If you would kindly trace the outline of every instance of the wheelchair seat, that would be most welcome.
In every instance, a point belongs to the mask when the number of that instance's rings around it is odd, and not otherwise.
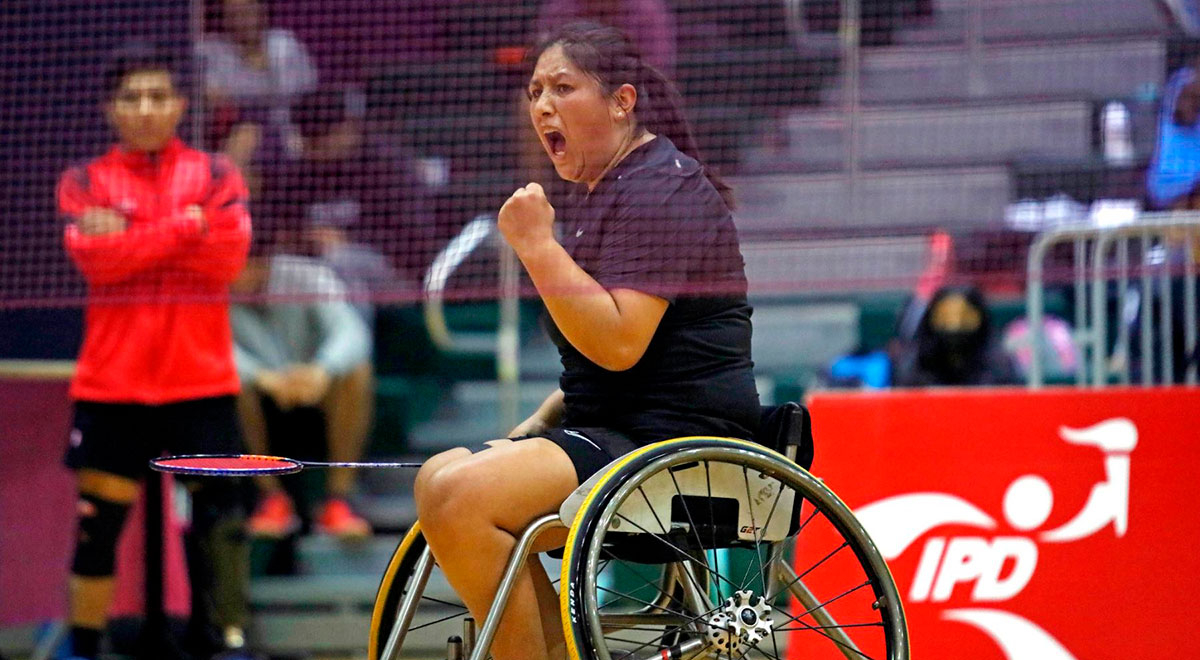
[[[714,474],[689,470],[689,465],[682,465],[648,482],[642,500],[629,503],[635,510],[628,515],[643,522],[640,530],[612,531],[606,536],[606,555],[611,558],[640,563],[663,563],[679,558],[673,547],[694,554],[710,549],[754,546],[744,530],[753,516],[749,483],[736,471]],[[807,408],[795,402],[788,402],[780,406],[762,406],[760,427],[755,442],[781,454],[806,469],[812,465],[814,453],[811,421]],[[790,500],[779,503],[779,514],[768,537],[779,538],[795,531],[799,509]],[[607,466],[578,488],[559,509],[563,520],[570,520],[594,485],[611,469]],[[769,488],[775,482],[762,474],[763,483],[755,483],[754,489]]]

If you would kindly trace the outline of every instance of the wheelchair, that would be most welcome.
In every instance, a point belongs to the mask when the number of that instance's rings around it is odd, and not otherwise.
[[[813,447],[810,418],[805,407],[790,403],[764,410],[759,442],[717,437],[685,437],[648,445],[617,459],[577,488],[556,513],[535,520],[518,539],[489,612],[500,613],[536,538],[547,529],[567,527],[569,540],[561,551],[560,610],[570,660],[729,659],[835,658],[907,660],[909,649],[904,609],[888,566],[848,507],[805,468],[812,466]],[[444,580],[416,522],[400,542],[381,580],[372,615],[367,657],[371,660],[441,656],[485,660],[500,617],[489,614],[480,628]]]

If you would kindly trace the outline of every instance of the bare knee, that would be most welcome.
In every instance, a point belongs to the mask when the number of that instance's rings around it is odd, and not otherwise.
[[[418,471],[414,483],[414,496],[417,506],[418,516],[424,523],[425,517],[424,512],[428,512],[443,494],[447,486],[438,475],[453,464],[471,455],[470,451],[464,448],[457,448],[436,455],[427,460]]]
[[[442,534],[453,534],[458,530],[475,530],[488,525],[495,525],[500,504],[490,491],[488,475],[482,471],[482,466],[469,461],[456,461],[440,469],[423,484],[423,492],[417,503],[418,515],[425,530],[435,536]]]

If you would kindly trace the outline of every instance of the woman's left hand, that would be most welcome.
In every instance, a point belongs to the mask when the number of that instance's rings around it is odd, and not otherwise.
[[[528,249],[555,242],[553,227],[556,212],[547,199],[543,189],[538,183],[531,183],[517,190],[504,204],[498,214],[498,227],[508,244],[519,254]]]

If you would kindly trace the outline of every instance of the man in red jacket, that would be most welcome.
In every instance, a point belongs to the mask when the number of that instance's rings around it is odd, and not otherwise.
[[[112,594],[115,543],[151,459],[163,453],[236,453],[241,447],[235,404],[239,383],[233,359],[227,288],[244,264],[250,236],[245,184],[230,160],[191,149],[175,136],[187,102],[177,89],[171,63],[149,47],[133,46],[118,53],[105,75],[106,115],[120,140],[106,155],[65,172],[58,186],[59,209],[68,221],[64,233],[65,248],[89,284],[84,339],[70,393],[76,405],[65,463],[77,472],[79,521],[69,600],[74,655],[95,658]],[[192,569],[194,614],[223,629],[227,645],[239,645],[246,612],[245,595],[248,566],[240,509],[232,481],[208,480],[193,484],[192,540],[202,549]],[[233,549],[229,558],[216,562],[213,547]]]

